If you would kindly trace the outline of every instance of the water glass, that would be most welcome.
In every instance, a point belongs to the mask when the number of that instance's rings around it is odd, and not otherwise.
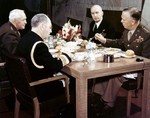
[[[53,37],[54,36],[50,35],[48,41],[49,48],[52,49],[54,48],[54,44]]]

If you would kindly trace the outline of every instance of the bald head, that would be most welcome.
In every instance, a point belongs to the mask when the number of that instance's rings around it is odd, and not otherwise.
[[[101,21],[103,16],[103,12],[101,6],[99,5],[93,5],[91,8],[91,15],[94,21],[97,22]]]
[[[92,10],[92,9],[96,9],[102,12],[102,7],[99,5],[93,5],[91,8],[91,12]]]

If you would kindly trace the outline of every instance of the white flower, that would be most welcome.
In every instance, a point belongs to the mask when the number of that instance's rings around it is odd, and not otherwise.
[[[70,20],[66,23],[65,23],[63,27],[62,28],[61,34],[63,39],[70,40],[72,40],[74,38],[79,38],[77,37],[81,36],[81,32],[80,34],[81,30],[81,26],[78,25],[74,26],[71,25]],[[59,32],[60,32],[60,31],[59,30]]]

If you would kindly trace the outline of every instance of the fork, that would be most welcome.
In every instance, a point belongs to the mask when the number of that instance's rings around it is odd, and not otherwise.
[[[90,41],[94,39],[94,37],[91,37],[89,40],[89,42],[92,42]]]

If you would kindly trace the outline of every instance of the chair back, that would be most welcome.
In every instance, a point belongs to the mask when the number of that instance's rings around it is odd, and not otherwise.
[[[31,78],[27,64],[25,59],[20,57],[12,56],[8,56],[7,54],[6,59],[6,67],[9,78],[12,83],[13,87],[17,90],[18,93],[24,96],[32,99],[33,98],[36,96],[34,91],[29,84],[31,82]]]

